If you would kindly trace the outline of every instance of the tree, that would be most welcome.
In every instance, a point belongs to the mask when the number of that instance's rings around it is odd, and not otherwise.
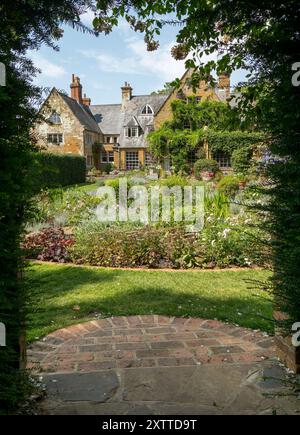
[[[164,84],[164,88],[160,90],[152,92],[151,96],[152,95],[156,95],[167,94],[165,95],[171,94],[174,89],[174,87],[171,82],[167,82]]]
[[[30,136],[30,131],[37,116],[35,107],[39,101],[41,93],[39,89],[32,85],[32,78],[37,72],[26,55],[28,49],[38,49],[43,43],[57,50],[56,43],[63,33],[61,24],[66,23],[83,30],[88,31],[80,22],[80,16],[91,4],[90,0],[73,1],[69,0],[18,0],[14,2],[3,0],[0,6],[0,61],[6,70],[6,86],[0,87],[0,216],[0,321],[6,325],[6,348],[1,348],[0,357],[0,413],[6,413],[17,405],[24,395],[23,373],[20,369],[21,351],[24,352],[24,340],[20,343],[20,338],[23,334],[24,324],[24,282],[20,278],[23,265],[20,249],[20,240],[26,218],[30,210],[30,199],[34,191],[31,151],[35,148]]]
[[[99,31],[111,31],[118,23],[119,17],[124,17],[134,30],[144,33],[148,50],[157,49],[159,45],[158,38],[163,27],[169,25],[178,25],[177,44],[172,51],[173,56],[178,59],[186,58],[186,67],[196,68],[190,83],[195,86],[201,78],[212,81],[212,71],[229,73],[238,68],[246,68],[249,73],[239,104],[240,109],[246,119],[255,120],[259,129],[269,135],[269,147],[272,154],[278,157],[276,162],[268,166],[268,173],[272,181],[267,191],[270,199],[267,209],[269,213],[269,230],[272,238],[273,270],[272,287],[275,293],[277,307],[288,313],[290,317],[287,327],[300,318],[300,240],[299,236],[300,218],[300,88],[295,75],[294,82],[299,86],[294,86],[291,79],[300,57],[300,3],[296,0],[277,2],[269,0],[237,1],[219,0],[155,0],[148,2],[141,0],[97,0],[98,16],[93,23]],[[219,54],[218,59],[203,63],[202,57],[216,52]]]

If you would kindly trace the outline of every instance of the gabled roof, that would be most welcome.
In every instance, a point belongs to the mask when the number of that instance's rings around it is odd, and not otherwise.
[[[92,114],[93,114],[94,118],[101,130],[103,134],[120,134],[120,131],[123,125],[124,114],[121,110],[122,107],[121,104],[111,104],[109,105],[91,105],[90,108]]]
[[[165,94],[160,95],[149,95],[133,96],[131,100],[127,102],[125,107],[124,114],[124,121],[123,125],[127,126],[130,121],[133,117],[138,117],[138,122],[142,128],[148,124],[150,119],[151,121],[153,118],[163,105],[169,96]],[[146,105],[150,105],[153,110],[154,114],[150,114],[148,115],[142,114],[142,111]]]
[[[129,122],[124,126],[129,127],[134,127],[139,126],[140,128],[140,124],[135,116],[133,116]]]
[[[60,92],[58,92],[81,124],[82,125],[88,130],[93,132],[100,133],[101,131],[97,123],[94,118],[92,113],[89,108],[89,107],[82,104],[79,104],[77,101],[70,97]]]

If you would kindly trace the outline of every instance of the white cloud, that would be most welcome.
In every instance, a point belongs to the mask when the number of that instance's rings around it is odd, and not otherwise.
[[[95,17],[95,15],[93,11],[92,10],[88,10],[88,11],[80,16],[80,19],[84,25],[92,27],[92,23]]]
[[[182,76],[185,70],[185,65],[184,61],[177,61],[171,57],[171,49],[175,42],[173,42],[160,46],[159,49],[153,52],[147,52],[146,45],[143,40],[139,40],[136,38],[131,38],[126,41],[128,47],[132,52],[137,60],[139,69],[157,77],[161,78],[163,82],[173,80],[174,78]]]
[[[137,70],[137,66],[134,59],[126,58],[120,58],[107,53],[103,51],[85,50],[80,50],[80,53],[84,56],[91,59],[95,60],[98,65],[99,69],[104,72],[136,74],[143,74],[143,71]]]
[[[35,66],[36,67],[41,70],[41,73],[46,77],[56,78],[66,76],[67,72],[64,68],[58,65],[51,62],[45,58],[40,55],[39,53],[33,52],[30,55],[30,56]]]
[[[124,40],[126,47],[124,50],[127,55],[125,56],[121,56],[112,54],[103,50],[97,51],[96,50],[80,51],[81,54],[86,57],[96,61],[99,69],[103,72],[129,74],[147,75],[156,76],[161,80],[162,84],[168,81],[172,80],[176,77],[180,77],[185,71],[184,61],[177,61],[172,58],[170,52],[174,43],[165,44],[156,51],[152,52],[148,52],[144,41],[134,36]]]

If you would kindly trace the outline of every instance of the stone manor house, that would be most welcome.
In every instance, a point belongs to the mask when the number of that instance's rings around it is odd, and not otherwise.
[[[151,164],[151,156],[148,151],[147,136],[151,131],[158,128],[166,121],[172,118],[171,104],[175,99],[193,97],[198,101],[207,99],[220,101],[224,101],[230,96],[230,78],[224,74],[219,77],[217,88],[210,87],[203,81],[199,83],[198,89],[194,92],[187,86],[186,81],[193,72],[188,69],[181,79],[181,88],[174,90],[171,94],[145,95],[133,95],[133,89],[127,81],[121,88],[120,104],[91,104],[91,99],[82,93],[82,85],[79,78],[72,74],[71,92],[69,97],[54,87],[41,107],[40,112],[44,120],[36,125],[35,132],[38,144],[41,148],[51,152],[82,155],[86,157],[87,169],[94,167],[92,146],[95,142],[103,144],[100,159],[101,164],[111,163],[118,170],[133,170]],[[220,166],[227,166],[220,155]],[[169,162],[165,161],[165,169],[168,169]]]

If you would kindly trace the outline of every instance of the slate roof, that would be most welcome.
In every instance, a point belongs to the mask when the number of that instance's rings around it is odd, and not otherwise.
[[[141,95],[139,96],[132,96],[131,100],[127,102],[123,111],[121,104],[103,105],[91,105],[90,109],[103,134],[111,135],[115,134],[119,135],[119,142],[121,147],[126,147],[133,148],[146,146],[145,139],[145,134],[147,131],[147,127],[153,125],[154,116],[159,110],[167,99],[169,95]],[[130,126],[140,125],[142,131],[139,137],[126,138],[124,132],[124,126]],[[143,115],[142,111],[147,104],[153,109],[154,114],[147,115]]]
[[[120,134],[123,124],[124,113],[121,110],[122,107],[121,104],[113,104],[109,105],[91,105],[90,109],[103,134]]]
[[[138,123],[142,129],[141,133],[138,137],[134,137],[126,138],[125,135],[124,128],[121,129],[120,134],[119,142],[121,147],[126,148],[137,148],[146,147],[147,145],[145,138],[148,133],[148,127],[153,125],[154,117],[159,110],[167,99],[169,96],[164,94],[160,95],[149,95],[133,96],[130,101],[127,102],[125,107],[124,114],[123,126],[129,126],[134,118]],[[146,115],[142,114],[142,111],[147,104],[153,109],[154,114]]]
[[[93,132],[100,133],[100,131],[99,127],[90,110],[87,106],[80,104],[77,101],[70,97],[64,94],[59,92],[60,95],[74,114],[82,125],[88,130]]]

